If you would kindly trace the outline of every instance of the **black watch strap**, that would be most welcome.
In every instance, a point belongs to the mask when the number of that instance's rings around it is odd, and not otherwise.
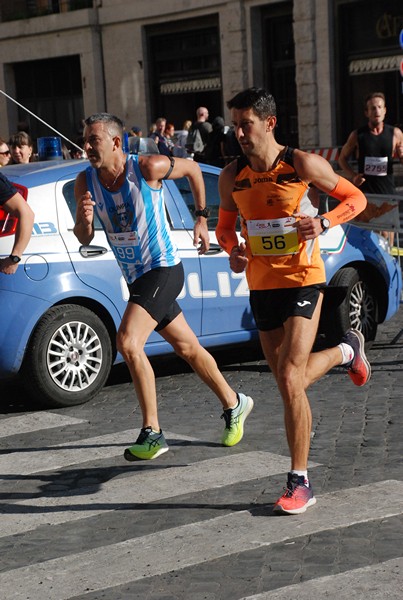
[[[210,209],[206,207],[204,209],[200,210],[196,210],[195,212],[195,216],[199,217],[201,216],[207,218],[210,216]]]
[[[21,257],[20,257],[16,255],[9,255],[10,260],[14,263],[16,264],[20,262],[21,261]]]

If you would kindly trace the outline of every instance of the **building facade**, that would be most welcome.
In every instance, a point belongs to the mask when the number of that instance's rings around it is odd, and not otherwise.
[[[343,144],[349,132],[364,122],[363,99],[370,91],[383,91],[387,97],[388,123],[403,126],[402,78],[398,69],[403,54],[398,35],[403,27],[403,4],[400,0],[171,0],[45,0],[1,0],[0,17],[0,112],[0,136],[5,137],[15,132],[19,121],[27,121],[34,137],[52,134],[31,112],[71,139],[78,135],[83,118],[94,112],[107,111],[122,117],[128,129],[137,124],[145,133],[156,117],[163,116],[179,130],[185,118],[194,120],[197,106],[208,106],[211,119],[220,115],[229,123],[226,101],[243,88],[253,85],[267,87],[274,95],[278,105],[278,141],[305,148],[332,147]]]

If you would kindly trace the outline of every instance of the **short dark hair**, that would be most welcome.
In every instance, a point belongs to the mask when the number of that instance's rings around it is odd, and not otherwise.
[[[87,126],[95,124],[100,122],[106,124],[109,132],[111,136],[118,134],[122,140],[123,138],[124,124],[122,120],[118,117],[112,114],[108,113],[100,112],[101,113],[96,113],[90,116],[84,120],[84,124]]]
[[[230,109],[234,108],[237,109],[246,109],[250,108],[261,120],[265,120],[268,116],[276,116],[276,104],[273,96],[264,89],[260,88],[251,87],[240,92],[227,102],[227,107]]]
[[[367,106],[368,101],[374,98],[379,98],[383,99],[383,100],[386,105],[386,101],[385,96],[383,92],[373,92],[369,94],[368,94],[365,99],[365,109]]]

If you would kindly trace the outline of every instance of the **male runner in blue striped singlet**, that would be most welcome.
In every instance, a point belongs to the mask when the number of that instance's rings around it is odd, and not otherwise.
[[[203,177],[199,165],[193,161],[161,155],[125,155],[122,148],[123,124],[119,118],[108,113],[98,113],[85,120],[84,147],[91,166],[77,176],[75,187],[77,207],[74,232],[81,244],[89,244],[94,236],[94,211],[99,218],[129,289],[129,300],[117,334],[117,348],[124,358],[129,368],[142,413],[142,427],[136,443],[124,452],[126,460],[152,459],[167,451],[168,447],[158,421],[155,375],[144,350],[145,342],[155,329],[193,369],[218,397],[224,409],[225,427],[221,440],[224,446],[234,446],[243,437],[243,425],[254,404],[250,397],[232,390],[219,370],[214,359],[201,345],[186,320],[176,299],[181,292],[184,282],[183,266],[171,235],[165,209],[162,183],[164,179],[188,177],[194,198],[197,218],[194,228],[194,244],[200,255],[209,249],[209,239],[206,218],[203,214],[205,207],[205,193]]]

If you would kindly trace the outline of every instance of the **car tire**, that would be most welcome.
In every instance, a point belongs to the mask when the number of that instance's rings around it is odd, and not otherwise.
[[[344,299],[332,312],[326,323],[326,337],[331,343],[335,344],[339,343],[346,331],[350,329],[357,329],[361,331],[366,341],[366,347],[368,348],[376,338],[378,322],[378,303],[376,294],[367,277],[358,270],[352,267],[346,267],[339,270],[331,280],[330,285],[346,289],[346,295]]]
[[[47,407],[66,407],[82,404],[89,401],[102,389],[109,375],[112,363],[112,344],[107,328],[96,314],[87,308],[72,304],[52,307],[40,320],[31,338],[24,362],[23,373],[23,382],[32,398]]]

